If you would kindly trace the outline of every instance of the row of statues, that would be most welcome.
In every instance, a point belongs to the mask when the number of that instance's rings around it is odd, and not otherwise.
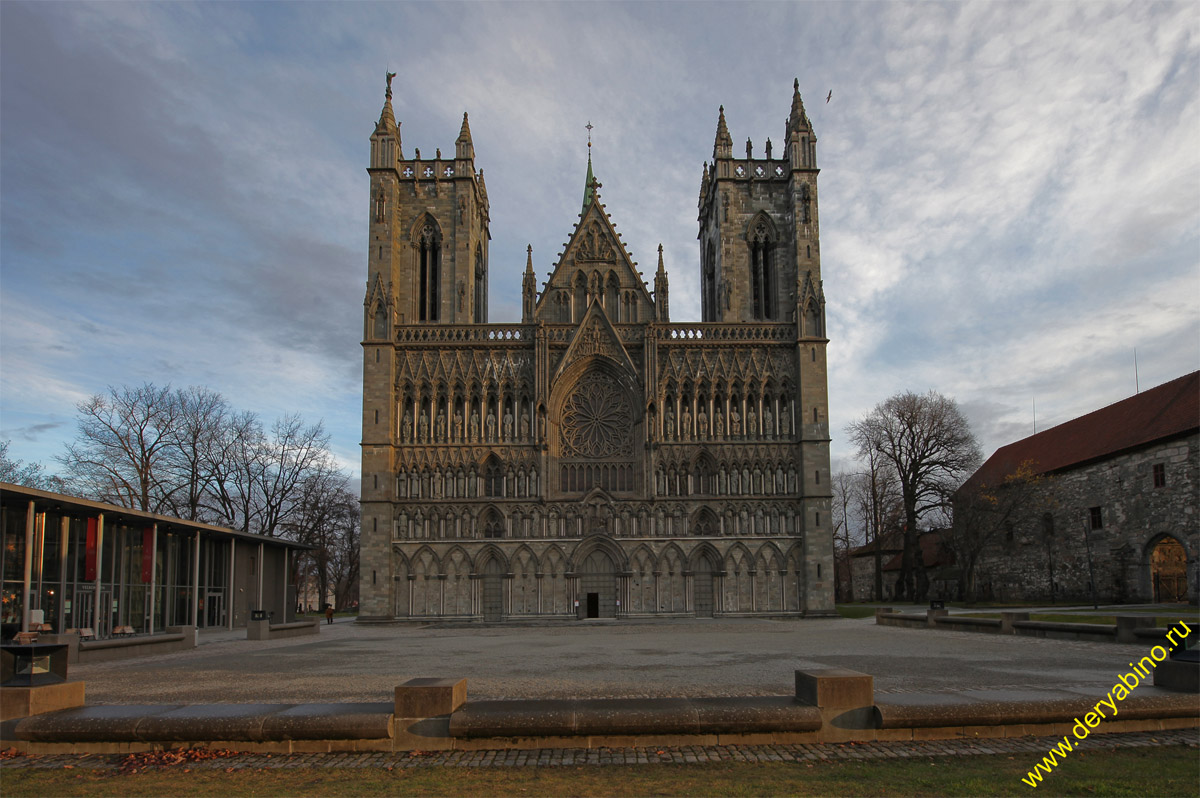
[[[432,431],[428,414],[423,408],[414,428],[412,412],[407,410],[401,423],[400,437],[403,442],[414,443],[425,443],[521,441],[529,441],[531,437],[531,425],[528,413],[523,413],[519,420],[520,430],[519,437],[514,437],[515,419],[510,409],[505,410],[499,429],[495,412],[489,410],[481,430],[481,420],[478,411],[472,410],[464,435],[464,420],[461,411],[455,412],[448,431],[445,411],[440,409],[433,422]],[[502,437],[496,437],[499,431]]]
[[[681,414],[680,423],[676,428],[676,419],[673,409],[668,405],[664,418],[664,440],[714,439],[731,438],[766,438],[785,437],[790,434],[790,422],[788,412],[780,413],[777,433],[775,427],[775,418],[769,406],[764,406],[760,426],[759,418],[753,407],[748,408],[745,419],[745,432],[743,437],[742,418],[736,407],[730,409],[727,431],[724,414],[719,406],[714,413],[712,428],[710,433],[709,418],[703,406],[697,411],[694,421],[690,408],[685,406]]]

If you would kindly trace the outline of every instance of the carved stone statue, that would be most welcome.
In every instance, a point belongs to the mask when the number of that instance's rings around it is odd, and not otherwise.
[[[686,407],[685,407],[682,414],[682,421],[680,433],[681,440],[685,440],[690,439],[692,427],[692,416],[690,410]]]
[[[461,411],[456,410],[453,421],[453,439],[461,442],[463,434],[463,417]]]
[[[721,439],[724,435],[724,419],[722,411],[719,406],[715,412],[714,423],[714,437]]]
[[[665,420],[664,435],[665,439],[670,440],[674,438],[674,414],[672,409],[668,407],[665,414]]]
[[[429,422],[427,414],[422,410],[418,423],[419,427],[419,439],[421,443],[428,442],[429,436]]]
[[[779,423],[781,436],[787,436],[790,432],[790,417],[785,405],[780,415]]]
[[[444,411],[439,410],[435,422],[435,439],[438,441],[445,441],[446,437],[446,417]]]
[[[503,420],[503,433],[505,441],[511,441],[513,437],[514,423],[514,418],[510,410],[506,409]]]
[[[469,436],[471,441],[474,442],[479,440],[480,430],[480,420],[478,412],[473,410],[470,417],[469,426]]]
[[[408,442],[411,438],[412,432],[412,415],[410,411],[406,411],[403,420],[401,430],[401,439]]]
[[[698,436],[703,439],[708,437],[708,416],[702,406],[697,415],[697,420]]]
[[[528,413],[523,413],[521,417],[520,428],[521,438],[524,440],[528,440],[530,436],[530,421]]]
[[[486,420],[486,437],[488,441],[493,441],[496,439],[497,421],[494,412],[489,411]]]
[[[736,437],[740,435],[741,431],[741,418],[735,406],[730,413],[730,433],[732,437]]]
[[[746,420],[746,435],[751,438],[758,437],[757,415],[752,407],[748,409]]]
[[[763,421],[764,433],[767,438],[774,438],[773,421],[773,415],[768,405],[763,410]]]

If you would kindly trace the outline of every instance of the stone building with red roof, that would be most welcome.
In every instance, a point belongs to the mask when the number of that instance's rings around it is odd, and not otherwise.
[[[976,571],[980,599],[1009,600],[1091,601],[1090,579],[1094,579],[1096,599],[1105,603],[1197,600],[1200,526],[1200,371],[1192,373],[998,449],[964,485],[959,494],[981,486],[999,486],[1026,462],[1037,480],[1024,512],[1017,513],[992,537]]]

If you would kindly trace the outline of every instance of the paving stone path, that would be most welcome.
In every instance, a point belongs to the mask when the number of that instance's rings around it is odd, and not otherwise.
[[[295,754],[291,755],[243,754],[183,763],[166,767],[187,767],[191,769],[354,768],[487,767],[683,764],[726,762],[792,762],[868,760],[1006,754],[1019,754],[1032,763],[1062,738],[1058,737],[1022,737],[978,740],[956,739],[942,741],[833,743],[749,746],[698,746],[670,748],[563,749]],[[1200,729],[1105,734],[1083,744],[1079,749],[1082,753],[1123,748],[1186,745],[1200,749]],[[69,765],[75,769],[114,770],[121,768],[123,755],[61,755],[17,756],[0,761],[0,769],[25,768],[57,769]]]

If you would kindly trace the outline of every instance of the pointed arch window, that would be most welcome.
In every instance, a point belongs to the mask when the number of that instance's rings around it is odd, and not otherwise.
[[[702,269],[702,322],[713,322],[718,321],[715,258],[715,246],[710,242],[703,254]]]
[[[422,228],[419,243],[419,297],[418,320],[423,321],[437,321],[439,317],[439,294],[442,238],[440,230],[431,218]]]
[[[474,302],[474,323],[487,323],[487,278],[486,268],[483,261],[483,255],[481,246],[477,244],[475,254],[475,279]]]
[[[483,538],[494,539],[504,538],[504,526],[503,521],[499,515],[493,510],[488,512],[485,519],[483,527]]]
[[[494,456],[487,461],[485,468],[485,472],[484,495],[490,497],[499,497],[504,495],[504,471],[499,461]]]
[[[755,225],[749,238],[750,256],[750,273],[752,293],[752,310],[753,318],[761,320],[774,320],[776,316],[776,286],[774,257],[775,244],[770,228],[764,220],[760,219]]]

